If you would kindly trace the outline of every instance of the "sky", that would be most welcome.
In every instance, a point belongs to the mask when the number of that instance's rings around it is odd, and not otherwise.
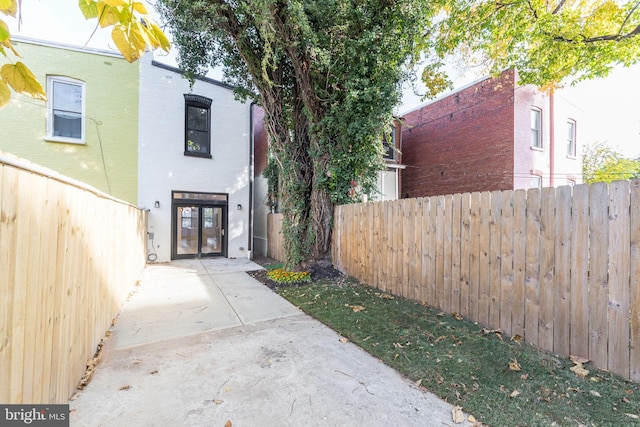
[[[617,68],[606,78],[582,82],[573,87],[565,88],[560,95],[570,100],[584,111],[584,123],[578,124],[578,138],[581,143],[605,142],[628,158],[640,158],[640,63],[630,68]],[[87,43],[88,47],[110,50],[116,50],[110,37],[111,29],[98,29],[92,37],[96,24],[96,20],[86,21],[79,8],[77,0],[22,0],[22,21],[18,30],[18,19],[2,16],[3,20],[8,24],[13,35],[40,39],[81,46]],[[402,105],[397,109],[400,114],[420,104],[420,99],[407,88]],[[155,60],[175,66],[175,48],[169,54],[155,53]],[[475,80],[479,76],[464,76],[454,78],[456,88]],[[153,7],[147,3],[149,12],[153,14]],[[28,57],[22,60],[28,65]]]

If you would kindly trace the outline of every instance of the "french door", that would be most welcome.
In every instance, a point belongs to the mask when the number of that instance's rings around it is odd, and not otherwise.
[[[227,205],[211,204],[206,201],[186,200],[179,200],[174,199],[172,216],[173,220],[173,232],[172,259],[209,257],[218,256],[226,256],[226,225]]]

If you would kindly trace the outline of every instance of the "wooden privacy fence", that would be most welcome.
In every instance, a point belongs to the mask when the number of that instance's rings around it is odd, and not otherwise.
[[[144,267],[146,238],[146,212],[91,189],[15,158],[0,154],[0,402],[11,404],[30,403],[66,403],[82,376],[89,361]]]
[[[511,336],[520,335],[528,342],[556,354],[586,356],[597,366],[635,380],[640,381],[640,180],[567,187],[475,193],[338,206],[335,212],[333,239],[333,262],[337,268],[367,284],[395,294],[414,299],[448,312],[454,312],[490,328],[499,328]]]
[[[267,256],[279,261],[284,262],[285,258],[284,252],[282,232],[282,214],[274,214],[270,213],[267,217]]]

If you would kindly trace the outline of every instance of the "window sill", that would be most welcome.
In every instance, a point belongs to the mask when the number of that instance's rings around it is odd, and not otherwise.
[[[576,160],[577,158],[577,156],[573,155],[566,155],[566,158],[573,160]]]
[[[201,153],[185,151],[184,154],[186,156],[192,157],[207,158],[211,159],[213,155],[205,153]]]
[[[530,149],[534,151],[543,152],[544,152],[544,148],[542,147],[538,147],[530,146]]]
[[[86,141],[83,139],[68,138],[62,137],[58,137],[48,136],[44,138],[46,142],[57,143],[63,143],[79,145],[86,145]]]

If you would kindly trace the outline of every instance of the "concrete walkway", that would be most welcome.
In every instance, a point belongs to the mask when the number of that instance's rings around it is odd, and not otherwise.
[[[351,343],[342,343],[338,334],[302,312],[242,271],[258,270],[260,266],[248,260],[213,259],[184,261],[147,266],[140,285],[125,304],[103,349],[102,359],[89,384],[71,403],[70,426],[278,426],[453,426],[451,406],[434,396],[418,389],[392,369]],[[467,427],[471,423],[455,424]]]

